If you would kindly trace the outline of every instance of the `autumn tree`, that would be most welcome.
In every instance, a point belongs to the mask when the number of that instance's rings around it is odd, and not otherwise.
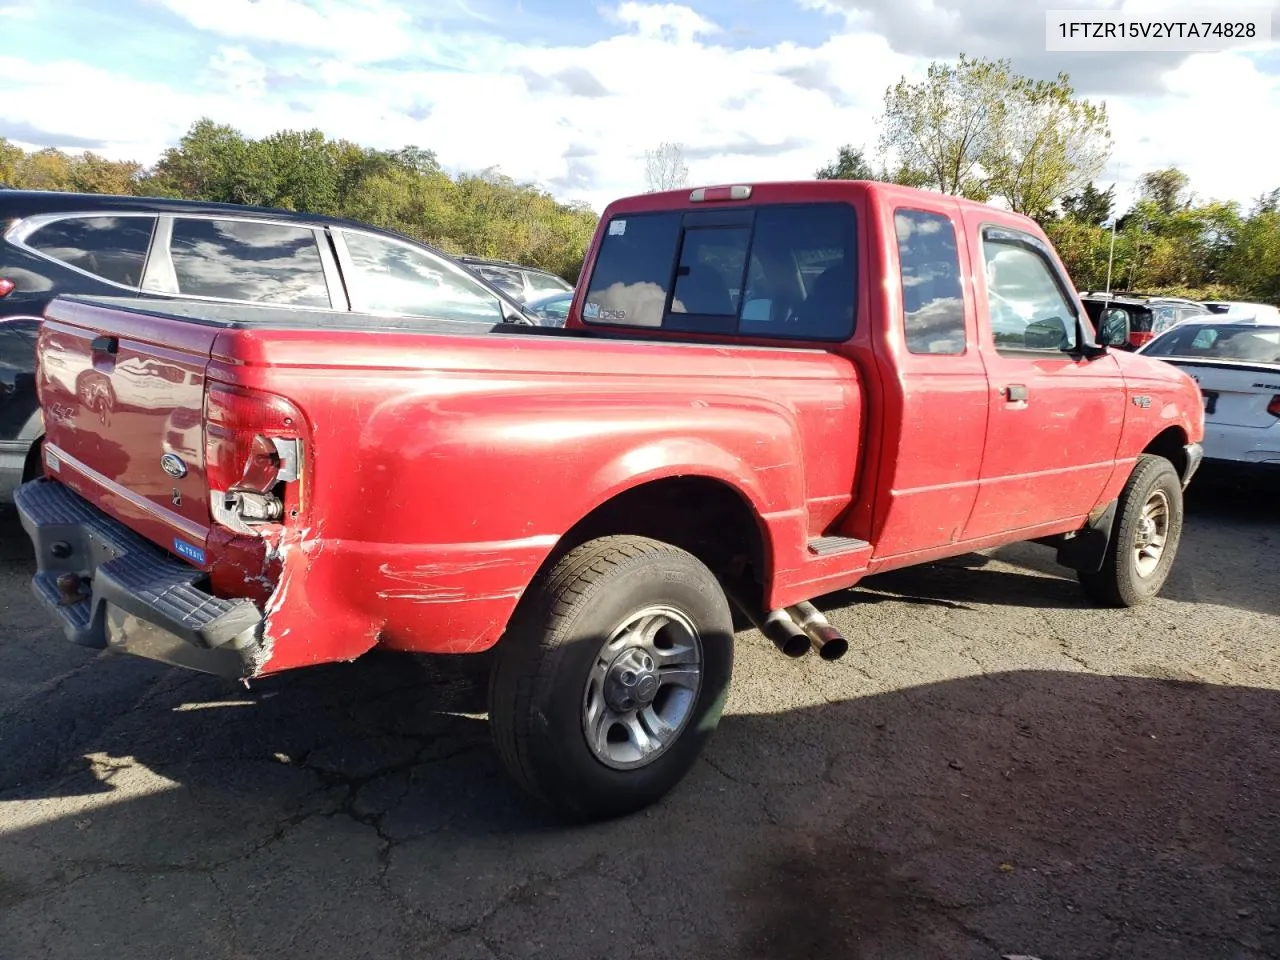
[[[1112,141],[1105,106],[1077,98],[1065,72],[1052,81],[1040,81],[1012,76],[1003,108],[993,113],[992,131],[978,160],[986,176],[986,190],[1003,199],[1013,211],[1042,219],[1062,197],[1085,188],[1102,172],[1111,153]]]
[[[680,188],[688,185],[689,171],[684,158],[684,150],[682,144],[675,142],[663,142],[653,149],[645,152],[645,176],[647,192],[656,192]]]
[[[927,186],[945,193],[984,200],[990,196],[981,160],[995,154],[1008,110],[1008,100],[1014,81],[1010,61],[975,59],[961,54],[956,64],[932,62],[923,81],[911,84],[905,77],[885,92],[880,143],[883,152],[894,155],[905,169],[921,172]]]
[[[1010,60],[989,60],[961,55],[956,63],[931,63],[923,80],[915,84],[904,78],[886,91],[881,137],[882,150],[898,159],[900,180],[914,179],[932,189],[983,201],[999,196],[1014,210],[1043,218],[1065,195],[1081,190],[1101,172],[1110,154],[1111,142],[1105,107],[1077,98],[1065,73],[1053,81],[1037,81],[1014,74]]]

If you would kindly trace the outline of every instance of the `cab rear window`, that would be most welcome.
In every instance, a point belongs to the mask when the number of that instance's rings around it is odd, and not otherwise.
[[[845,203],[776,205],[620,215],[608,221],[584,299],[583,322],[594,325],[643,327],[758,337],[842,341],[853,333],[856,296],[856,227],[854,209]]]

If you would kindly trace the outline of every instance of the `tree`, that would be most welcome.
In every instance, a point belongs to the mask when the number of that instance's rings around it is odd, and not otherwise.
[[[940,191],[983,201],[998,195],[1013,209],[1044,220],[1064,195],[1082,190],[1102,171],[1111,152],[1111,139],[1105,106],[1077,98],[1065,73],[1053,81],[1037,81],[1012,73],[1011,61],[972,58],[962,54],[956,64],[933,62],[922,82],[910,83],[905,77],[886,91],[880,148],[896,157],[901,177]]]
[[[1111,221],[1114,203],[1114,184],[1105,191],[1099,190],[1090,182],[1080,192],[1066,196],[1062,200],[1063,213],[1077,222],[1082,224],[1099,227]]]
[[[1004,108],[992,120],[993,130],[979,159],[987,178],[986,185],[992,194],[1005,200],[1013,211],[1041,219],[1068,193],[1085,188],[1102,172],[1110,155],[1112,143],[1105,105],[1096,105],[1076,98],[1067,74],[1061,73],[1055,81],[1039,81],[1013,76]]]
[[[865,180],[878,179],[864,156],[864,150],[853,148],[850,144],[839,147],[836,160],[819,169],[815,174],[816,179],[833,180]]]
[[[683,145],[675,142],[663,142],[654,149],[645,152],[645,174],[648,193],[680,188],[687,185],[689,172],[684,159]]]
[[[1013,82],[1010,60],[989,61],[961,56],[956,64],[932,62],[922,83],[909,83],[905,77],[886,91],[880,143],[883,151],[895,155],[900,166],[925,178],[925,185],[946,193],[984,200],[990,196],[980,164],[983,157],[993,156],[1007,110],[1007,101]]]
[[[1172,215],[1176,210],[1189,208],[1192,199],[1188,193],[1189,177],[1175,166],[1142,174],[1139,184],[1141,196],[1155,204],[1159,213],[1165,216]]]

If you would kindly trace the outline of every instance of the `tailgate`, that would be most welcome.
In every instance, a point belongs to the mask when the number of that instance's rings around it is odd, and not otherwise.
[[[50,303],[38,342],[40,396],[46,418],[46,471],[154,541],[201,564],[210,518],[204,459],[203,409],[205,373],[218,327],[169,317],[59,298]]]
[[[1273,427],[1277,422],[1277,417],[1267,411],[1280,394],[1280,366],[1232,364],[1228,362],[1210,363],[1161,358],[1173,363],[1196,380],[1205,399],[1205,419],[1207,424],[1262,428]]]

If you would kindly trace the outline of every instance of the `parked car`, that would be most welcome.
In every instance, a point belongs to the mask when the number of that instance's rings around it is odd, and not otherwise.
[[[1080,297],[1093,323],[1099,325],[1105,309],[1124,311],[1130,331],[1129,349],[1135,350],[1174,325],[1190,319],[1209,315],[1209,309],[1201,303],[1181,298],[1129,293],[1111,293],[1082,291]]]
[[[1231,319],[1253,319],[1266,322],[1280,321],[1280,309],[1273,305],[1258,303],[1231,301],[1207,301],[1202,303],[1210,313],[1216,317]]]
[[[97,294],[150,300],[178,296],[216,303],[264,302],[304,312],[319,324],[328,313],[355,311],[383,316],[417,316],[535,323],[514,300],[436,250],[407,237],[352,221],[264,208],[173,200],[35,191],[0,190],[0,502],[10,501],[14,486],[40,469],[36,450],[43,428],[34,386],[36,332],[45,306],[59,294]],[[89,393],[124,387],[128,365],[121,365],[113,384],[83,385]],[[150,374],[139,370],[154,405],[166,405]]]
[[[564,326],[574,295],[573,288],[567,291],[543,294],[528,301],[525,305],[528,310],[537,316],[544,325],[551,326]]]
[[[475,273],[506,292],[523,304],[541,295],[556,292],[572,291],[572,285],[560,277],[547,271],[506,261],[470,256],[461,256],[456,259]]]
[[[1139,352],[1173,364],[1191,376],[1201,389],[1205,411],[1205,465],[1236,476],[1280,480],[1280,318],[1235,320],[1228,316],[1216,316],[1208,320],[1197,320],[1182,324],[1151,341]]]
[[[941,194],[875,182],[823,181],[661,191],[610,203],[591,242],[579,295],[564,328],[370,317],[182,300],[142,307],[134,300],[58,297],[40,331],[41,395],[48,424],[43,477],[21,487],[16,502],[36,552],[35,589],[70,640],[245,679],[383,650],[470,654],[494,648],[488,712],[499,757],[529,793],[576,817],[612,817],[657,801],[689,770],[721,715],[734,660],[733,603],[786,655],[837,659],[849,644],[810,601],[865,576],[1021,540],[1047,544],[1098,605],[1139,605],[1162,589],[1180,543],[1184,488],[1200,462],[1205,413],[1194,381],[1169,364],[1109,347],[1128,341],[1123,318],[1098,337],[1048,239],[1033,219]],[[120,366],[137,358],[175,371],[152,380],[175,406],[169,416],[116,385]],[[118,404],[106,422],[70,384],[85,370],[104,371]],[[995,296],[1029,315],[1021,336],[993,340],[989,304]],[[201,443],[183,439],[183,426],[200,419]]]

